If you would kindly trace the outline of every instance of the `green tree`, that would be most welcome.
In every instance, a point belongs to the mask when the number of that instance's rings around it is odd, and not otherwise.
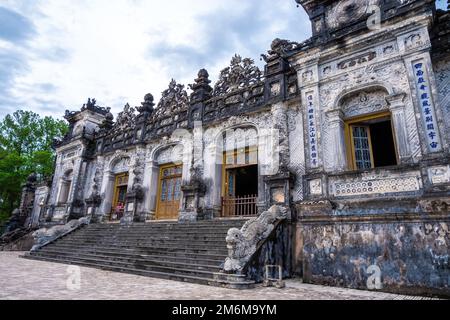
[[[62,137],[67,132],[68,127],[65,121],[47,117],[42,118],[34,112],[18,110],[11,115],[7,115],[0,123],[0,223],[9,217],[14,208],[18,207],[20,201],[21,191],[21,187],[31,173],[36,172],[39,179],[43,180],[51,177],[53,171],[54,161],[54,153],[51,146],[52,146],[53,139]]]

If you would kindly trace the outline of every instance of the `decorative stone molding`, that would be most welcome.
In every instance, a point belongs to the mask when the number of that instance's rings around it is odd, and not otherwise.
[[[436,166],[428,169],[428,173],[429,179],[432,184],[441,184],[450,183],[450,166]]]
[[[229,230],[226,239],[228,251],[228,256],[224,265],[224,271],[229,273],[236,272],[240,272],[256,251],[259,244],[267,238],[275,228],[275,224],[279,221],[285,220],[287,217],[287,208],[275,205],[268,210],[264,212],[257,218],[253,218],[245,223],[242,229],[233,228]]]
[[[188,105],[189,99],[187,93],[184,88],[184,85],[178,84],[173,78],[170,83],[168,89],[162,92],[162,97],[153,115],[153,120],[162,120],[168,117],[172,116],[188,109]]]
[[[118,131],[123,131],[131,129],[132,131],[135,127],[136,119],[136,110],[127,103],[124,107],[124,110],[118,114],[118,116],[116,122],[113,127],[113,130]]]
[[[271,45],[271,50],[269,50],[267,55],[262,53],[261,57],[266,63],[276,59],[280,57],[282,57],[289,52],[294,50],[300,46],[299,43],[290,41],[288,40],[276,38],[277,39],[274,39]]]
[[[319,196],[323,194],[322,180],[320,179],[313,179],[315,180],[311,180],[307,183],[309,183],[309,190],[311,195],[315,196]]]
[[[214,88],[214,95],[221,95],[230,93],[245,87],[248,87],[254,84],[261,82],[262,73],[258,67],[254,65],[254,60],[247,58],[243,59],[240,55],[236,55],[232,58],[230,66],[222,70],[219,79]]]
[[[447,199],[435,199],[423,200],[419,201],[419,205],[421,210],[428,213],[438,213],[449,212],[450,210],[450,198],[445,198]]]
[[[81,227],[90,223],[90,220],[87,218],[81,218],[78,220],[73,220],[65,225],[60,225],[49,228],[50,229],[44,228],[40,229],[34,232],[32,235],[35,241],[35,243],[31,250],[31,251],[35,251],[56,240],[68,234]]]
[[[340,182],[335,182],[332,186],[332,194],[337,197],[349,197],[365,195],[386,194],[408,192],[415,192],[420,190],[420,183],[418,177],[398,177],[394,178],[374,179],[367,180]]]

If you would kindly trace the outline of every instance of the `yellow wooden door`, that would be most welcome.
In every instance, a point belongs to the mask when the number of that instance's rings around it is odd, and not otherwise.
[[[182,170],[182,166],[178,165],[171,165],[167,166],[161,167],[160,174],[157,209],[156,216],[158,220],[173,219],[177,219],[179,214],[181,194]]]
[[[129,177],[128,173],[124,173],[126,174],[121,174],[116,176],[114,190],[114,195],[111,214],[111,220],[119,220],[123,217],[126,201],[127,188],[128,184]]]

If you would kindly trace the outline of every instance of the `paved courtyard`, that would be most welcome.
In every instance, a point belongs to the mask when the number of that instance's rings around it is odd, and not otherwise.
[[[280,289],[260,287],[252,290],[239,291],[151,278],[111,272],[81,267],[80,285],[77,285],[77,269],[66,265],[28,260],[19,257],[23,253],[15,252],[0,252],[0,300],[34,300],[38,299],[51,300],[59,299],[70,300],[114,300],[118,299],[135,300],[233,300],[237,299],[254,300],[342,300],[398,300],[413,299],[418,300],[424,298],[364,291],[308,285],[296,280],[288,280],[286,289]]]

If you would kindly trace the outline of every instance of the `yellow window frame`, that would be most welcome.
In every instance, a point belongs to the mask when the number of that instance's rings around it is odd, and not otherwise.
[[[395,138],[395,129],[392,122],[392,115],[390,111],[383,112],[351,118],[345,121],[345,125],[344,129],[345,133],[345,142],[347,150],[347,161],[349,170],[359,170],[356,164],[356,160],[354,140],[352,127],[367,127],[369,140],[369,145],[372,169],[375,168],[374,156],[372,146],[372,139],[370,130],[369,126],[362,124],[358,125],[358,123],[363,123],[367,121],[383,118],[387,118],[390,120],[395,152],[397,163],[399,163],[399,159],[396,139]]]

